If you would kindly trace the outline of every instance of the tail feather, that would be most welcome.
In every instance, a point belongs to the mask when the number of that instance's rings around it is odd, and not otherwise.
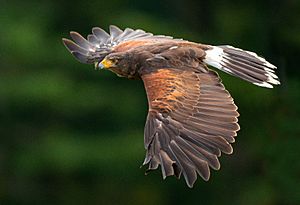
[[[275,73],[276,66],[273,65],[267,61],[263,58],[258,56],[255,52],[246,51],[241,49],[226,45],[227,46],[212,46],[211,49],[206,51],[206,55],[204,61],[207,64],[217,68],[227,73],[252,83],[256,85],[264,87],[271,88],[275,85],[280,84],[279,80]]]

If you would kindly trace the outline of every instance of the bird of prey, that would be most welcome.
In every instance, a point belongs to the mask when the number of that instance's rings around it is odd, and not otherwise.
[[[106,69],[115,73],[119,76],[131,79],[142,79],[147,95],[149,108],[144,131],[144,146],[146,150],[146,155],[143,165],[149,165],[148,170],[155,170],[160,164],[163,179],[174,174],[178,179],[182,174],[188,186],[192,188],[199,174],[206,182],[210,176],[210,168],[217,170],[221,168],[218,158],[222,152],[230,155],[233,151],[232,145],[239,129],[237,108],[230,94],[225,88],[216,72],[207,67],[210,66],[254,84],[263,87],[271,88],[275,85],[281,84],[274,71],[276,67],[255,53],[227,45],[215,46],[196,43],[181,39],[175,39],[169,36],[159,35],[154,35],[139,29],[135,30],[130,28],[122,30],[116,26],[111,25],[109,34],[99,27],[92,28],[92,34],[88,35],[86,39],[76,32],[69,32],[73,41],[63,38],[63,43],[73,56],[82,63],[94,64],[96,69]]]

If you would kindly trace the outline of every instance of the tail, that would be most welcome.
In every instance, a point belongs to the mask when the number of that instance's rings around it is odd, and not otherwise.
[[[263,58],[258,56],[256,53],[225,45],[226,46],[212,46],[211,49],[206,50],[206,55],[204,61],[207,64],[217,68],[227,73],[240,78],[256,85],[269,88],[273,88],[273,85],[279,85],[280,83],[278,78],[275,73],[276,66],[272,65]]]

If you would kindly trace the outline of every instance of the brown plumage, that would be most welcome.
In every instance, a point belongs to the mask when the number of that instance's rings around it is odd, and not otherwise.
[[[63,39],[64,44],[73,55],[82,63],[94,63],[97,68],[105,68],[114,72],[119,76],[135,79],[141,79],[144,83],[149,105],[149,110],[146,122],[144,136],[144,142],[147,152],[143,165],[148,164],[150,170],[156,169],[161,166],[163,178],[173,175],[179,178],[182,173],[188,186],[192,187],[197,178],[197,173],[205,180],[209,180],[210,174],[209,166],[217,171],[220,167],[218,159],[222,153],[231,154],[233,150],[231,145],[239,129],[237,107],[229,93],[224,87],[217,73],[206,67],[209,65],[259,86],[268,87],[279,84],[278,78],[273,71],[276,67],[254,53],[229,46],[211,46],[190,42],[180,39],[174,39],[168,36],[155,35],[139,30],[133,30],[128,28],[123,31],[115,26],[110,26],[110,35],[100,28],[94,28],[93,33],[85,39],[79,34],[71,31],[71,36],[74,41]]]

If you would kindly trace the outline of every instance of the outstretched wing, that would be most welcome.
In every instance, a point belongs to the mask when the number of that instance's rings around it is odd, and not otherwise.
[[[149,164],[149,170],[157,169],[160,164],[163,178],[172,175],[179,177],[183,174],[188,186],[192,187],[197,178],[197,173],[205,180],[209,180],[210,174],[209,166],[217,171],[220,167],[218,159],[222,152],[227,154],[231,154],[233,150],[230,144],[234,142],[237,131],[239,130],[237,109],[230,94],[225,89],[217,73],[208,69],[201,65],[203,72],[194,71],[188,68],[184,69],[173,69],[171,68],[161,69],[142,75],[142,79],[144,83],[147,94],[149,105],[149,110],[145,127],[144,139],[145,147],[147,151],[144,164]]]
[[[82,63],[92,64],[100,61],[114,49],[118,45],[124,42],[132,41],[136,40],[163,39],[173,39],[169,36],[159,35],[153,35],[152,33],[148,33],[140,29],[134,30],[130,28],[126,28],[124,31],[116,26],[112,25],[109,27],[110,33],[109,34],[101,28],[95,27],[92,30],[92,34],[89,34],[86,39],[76,32],[71,31],[70,35],[73,41],[63,38],[63,42],[64,44],[74,57]]]

